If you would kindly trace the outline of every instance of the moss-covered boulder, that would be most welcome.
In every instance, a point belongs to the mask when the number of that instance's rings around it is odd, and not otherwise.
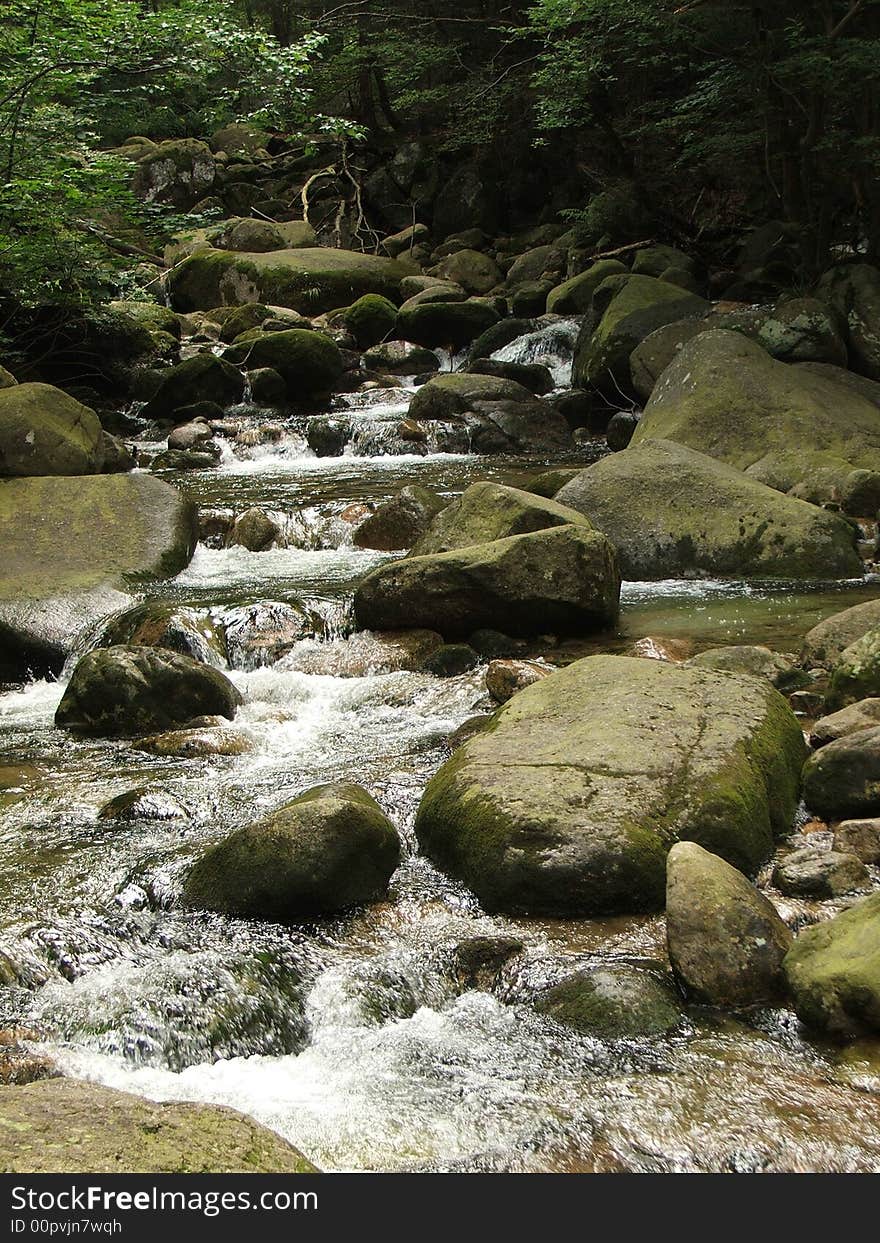
[[[659,379],[633,438],[633,444],[650,439],[670,439],[724,461],[770,487],[819,503],[840,498],[848,511],[846,495],[849,478],[857,471],[880,472],[880,427],[875,406],[853,391],[810,371],[775,361],[757,344],[734,332],[714,330],[703,332],[685,345]]]
[[[685,344],[712,326],[708,318],[694,318],[674,321],[663,325],[652,332],[637,345],[630,356],[630,373],[633,392],[643,403],[648,401],[660,377]]]
[[[709,309],[705,300],[678,287],[650,276],[618,276],[605,279],[620,282],[594,328],[593,317],[587,317],[576,345],[573,366],[573,382],[580,388],[597,388],[617,397],[631,391],[630,356],[636,347],[652,332],[664,324],[699,315]]]
[[[607,259],[598,261],[579,274],[573,276],[553,288],[547,296],[546,309],[548,313],[571,315],[583,314],[589,310],[594,292],[607,277],[627,273],[627,268],[619,260]]]
[[[246,303],[239,307],[231,308],[227,311],[222,311],[222,320],[220,332],[220,340],[230,345],[242,334],[252,332],[260,327],[273,314],[268,307],[261,303]]]
[[[673,985],[667,974],[656,967],[615,962],[607,966],[588,967],[573,974],[538,995],[533,1004],[536,1011],[581,1034],[603,1040],[662,1035],[680,1025],[683,1017],[681,1006]]]
[[[314,316],[352,303],[366,293],[380,294],[396,304],[400,299],[400,286],[408,268],[394,260],[378,256],[321,247],[289,247],[283,250],[266,253],[236,253],[214,249],[200,251],[189,256],[169,273],[168,290],[174,309],[185,312],[207,310],[222,305],[239,305],[246,302],[260,302],[293,309],[305,315]]]
[[[380,506],[357,527],[353,535],[353,542],[356,547],[387,551],[411,548],[420,537],[424,535],[432,520],[447,504],[447,500],[428,489],[418,485],[411,485],[404,488],[395,496]]]
[[[880,380],[880,270],[866,263],[851,263],[830,269],[821,279],[816,290],[817,296],[833,308],[845,325],[851,365],[854,370],[874,380]]]
[[[397,340],[385,342],[367,350],[364,356],[364,364],[368,369],[394,375],[405,375],[416,376],[439,370],[440,362],[436,354],[429,350],[404,341]]]
[[[791,662],[783,656],[762,645],[727,645],[707,649],[690,659],[688,663],[692,666],[764,678],[779,688],[784,688],[797,680],[798,676]]]
[[[338,346],[325,334],[305,329],[291,329],[286,331],[266,333],[246,343],[233,345],[226,352],[227,359],[250,368],[271,368],[282,376],[287,386],[289,397],[295,401],[306,401],[330,391],[343,372],[343,360]]]
[[[444,257],[436,267],[431,270],[430,274],[459,285],[469,294],[484,295],[503,282],[502,273],[492,258],[476,250],[464,248]]]
[[[816,625],[806,634],[801,653],[801,663],[808,668],[818,666],[830,669],[836,664],[845,649],[875,627],[880,627],[880,599],[864,602],[834,614]]]
[[[666,920],[669,955],[675,975],[686,993],[697,1002],[725,1007],[737,1008],[777,1003],[786,993],[782,963],[792,943],[792,935],[773,905],[736,868],[691,840],[673,845],[667,860]]]
[[[214,240],[214,245],[219,248],[236,252],[253,253],[268,253],[286,249],[286,242],[277,226],[271,222],[245,217],[234,221],[223,231],[222,235]]]
[[[499,313],[484,301],[444,301],[404,305],[401,309],[398,322],[398,332],[407,340],[426,347],[458,350],[471,343],[499,320]]]
[[[368,294],[359,299],[346,309],[341,318],[362,351],[378,344],[393,334],[397,324],[398,313],[396,305],[380,295]]]
[[[244,380],[240,372],[227,361],[211,353],[200,353],[185,360],[163,373],[159,386],[143,410],[144,418],[174,419],[177,412],[203,401],[211,402],[222,408],[240,401],[244,393]],[[189,421],[188,413],[182,421]]]
[[[216,168],[212,151],[206,144],[194,139],[172,139],[158,144],[139,159],[134,173],[132,186],[135,194],[146,201],[167,204],[186,212],[208,194],[214,184]]]
[[[651,276],[659,278],[670,268],[691,272],[695,271],[695,262],[689,255],[677,248],[667,244],[651,244],[636,251],[632,263],[632,270],[634,274]]]
[[[184,900],[188,905],[232,915],[286,922],[333,914],[383,897],[401,855],[396,829],[369,794],[355,784],[340,782],[313,788],[217,844],[198,860],[184,884]]]
[[[111,618],[101,632],[98,646],[107,647],[126,645],[157,647],[172,651],[221,669],[227,665],[222,630],[209,615],[156,599],[143,602]]]
[[[0,389],[0,476],[82,475],[99,473],[104,465],[105,447],[101,424],[94,412],[58,388],[40,383],[22,383]]]
[[[844,649],[833,668],[830,689],[826,703],[831,710],[844,707],[859,700],[880,696],[880,627],[874,627]]]
[[[110,309],[128,316],[144,326],[152,333],[162,332],[180,341],[182,330],[180,317],[165,306],[153,302],[121,300],[110,303]]]
[[[880,815],[880,727],[876,726],[854,732],[824,746],[807,760],[803,774],[803,797],[807,808],[820,818],[829,821]]]
[[[189,562],[197,541],[196,507],[172,486],[145,474],[7,480],[0,483],[0,604],[0,664],[20,674],[26,667],[59,669],[76,644],[79,633],[103,617],[131,603],[128,592],[131,583],[177,574]]]
[[[581,524],[569,524],[433,555],[410,557],[379,568],[366,578],[355,594],[355,616],[360,627],[381,630],[420,627],[438,630],[446,639],[463,639],[476,630],[491,627],[519,637],[546,633],[583,634],[613,626],[618,614],[620,581],[614,550],[606,538]]]
[[[242,701],[241,694],[220,671],[184,655],[163,648],[131,645],[94,649],[78,660],[55,715],[56,725],[80,736],[136,737],[182,725],[198,717],[215,715],[232,719]]]
[[[448,420],[473,409],[475,403],[509,401],[527,403],[534,403],[534,395],[525,387],[511,380],[489,375],[480,375],[467,372],[444,373],[434,376],[417,390],[412,399],[409,409],[409,417],[416,420]]]
[[[606,533],[618,549],[624,579],[661,579],[695,571],[720,576],[808,579],[834,579],[861,576],[862,564],[855,545],[856,532],[845,518],[793,497],[785,496],[721,461],[668,440],[640,440],[636,439],[626,450],[604,458],[562,486],[555,500],[585,515],[599,529]]]
[[[3,1089],[0,1095],[0,1170],[5,1173],[46,1174],[218,1174],[222,1173],[281,1174],[315,1173],[315,1167],[293,1147],[271,1131],[232,1109],[189,1103],[159,1104],[99,1085],[63,1078]]]
[[[490,726],[464,744],[429,783],[417,815],[416,830],[423,849],[441,868],[464,881],[489,909],[565,917],[660,909],[664,902],[667,852],[677,839],[692,840],[752,873],[771,853],[775,834],[789,830],[796,806],[805,747],[800,728],[786,701],[773,688],[754,679],[626,657],[598,656],[581,660],[519,692],[495,715]]]
[[[825,922],[803,929],[786,957],[784,966],[798,1015],[803,1022],[837,1039],[847,1040],[880,1032],[880,893],[876,893]]]
[[[434,517],[428,529],[413,548],[413,556],[441,553],[571,523],[591,530],[590,522],[579,513],[563,505],[522,490],[487,481],[470,485],[459,498],[447,504]]]

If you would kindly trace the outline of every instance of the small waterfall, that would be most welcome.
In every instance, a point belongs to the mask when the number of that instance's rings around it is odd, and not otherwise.
[[[496,361],[526,364],[541,364],[549,369],[557,388],[570,387],[574,351],[580,327],[579,319],[570,318],[557,320],[529,333],[523,335],[493,353],[491,357]]]

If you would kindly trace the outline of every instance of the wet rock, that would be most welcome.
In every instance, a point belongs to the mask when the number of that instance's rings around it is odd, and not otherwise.
[[[581,1034],[604,1040],[613,1040],[665,1034],[681,1024],[683,1017],[681,1006],[671,981],[659,969],[623,964],[589,967],[575,973],[538,995],[533,1004],[536,1011]]]
[[[553,667],[534,661],[503,659],[495,659],[490,662],[486,672],[486,688],[491,698],[498,704],[506,703],[513,695],[554,672]]]
[[[169,605],[159,601],[148,601],[112,618],[102,631],[97,646],[104,648],[125,645],[164,648],[217,668],[226,667],[225,648],[222,635],[208,614]]]
[[[870,880],[863,862],[856,855],[807,845],[786,855],[775,868],[773,874],[773,884],[783,893],[789,896],[810,896],[822,898],[836,897],[862,887]]]
[[[513,381],[491,376],[476,375],[468,372],[455,372],[434,376],[416,392],[410,404],[409,417],[416,420],[436,420],[447,421],[474,408],[474,402],[508,400],[529,404],[534,401],[533,394],[527,389]]]
[[[640,421],[640,415],[634,412],[618,411],[610,418],[606,431],[606,441],[610,450],[615,453],[626,449],[631,442]]]
[[[98,813],[98,819],[128,821],[154,820],[163,821],[189,818],[189,813],[185,806],[173,796],[164,791],[151,789],[147,787],[139,787],[116,796],[101,807]]]
[[[61,390],[43,383],[26,383],[0,388],[0,477],[89,475],[101,473],[105,460],[105,438],[95,412]]]
[[[833,841],[833,851],[854,855],[864,863],[871,864],[880,864],[880,819],[843,820],[835,827]]]
[[[480,629],[471,634],[468,639],[470,646],[474,648],[484,660],[505,659],[515,657],[526,650],[526,644],[521,640],[494,629]]]
[[[306,435],[309,448],[319,457],[337,456],[341,455],[352,433],[351,421],[345,417],[325,416],[318,416],[309,420]]]
[[[200,541],[214,547],[220,547],[224,544],[235,519],[234,509],[225,508],[207,508],[199,510],[198,521],[198,537]]]
[[[286,547],[286,516],[276,511],[269,511],[256,507],[251,507],[236,518],[227,539],[227,546],[240,546],[252,552],[259,552]]]
[[[463,642],[458,644],[444,644],[430,653],[423,665],[424,671],[440,678],[459,676],[474,668],[479,662],[479,654],[471,647]]]
[[[218,616],[224,630],[229,664],[233,669],[252,670],[273,664],[283,657],[301,640],[314,637],[319,626],[319,620],[306,610],[293,604],[274,601],[259,601],[253,604],[226,609]]]
[[[663,374],[647,404],[633,443],[651,439],[671,440],[715,457],[773,488],[819,504],[834,500],[846,487],[853,470],[880,471],[880,433],[875,406],[854,391],[804,369],[775,361],[760,346],[733,332],[712,329],[687,343]]]
[[[298,644],[280,661],[280,669],[297,670],[313,675],[339,677],[366,677],[402,671],[424,672],[428,660],[443,643],[442,635],[430,630],[402,630],[385,633],[358,632],[346,638],[329,641],[305,641]]]
[[[524,943],[516,938],[479,936],[460,941],[453,949],[453,969],[462,988],[491,992],[497,985],[504,965],[524,952]]]
[[[130,603],[128,582],[175,575],[188,563],[196,543],[196,507],[176,489],[146,474],[53,478],[5,480],[0,491],[0,649],[0,665],[17,670],[60,668],[83,630]]]
[[[868,728],[880,727],[880,698],[868,698],[825,716],[815,722],[810,732],[809,740],[812,747],[819,748],[846,736]]]
[[[792,935],[771,903],[737,869],[692,841],[679,842],[671,849],[667,862],[666,916],[668,948],[673,971],[688,996],[701,1003],[734,1008],[777,1003],[786,992],[783,961],[792,943]]]
[[[56,725],[79,735],[112,737],[134,737],[184,724],[197,715],[214,713],[232,719],[243,700],[239,692],[221,672],[180,654],[158,648],[139,646],[118,646],[93,650],[81,658],[75,668],[55,715]]]
[[[552,375],[547,367],[536,363],[531,364],[499,361],[491,358],[477,360],[469,365],[468,374],[492,376],[519,384],[534,394],[541,395],[549,393],[555,387]]]
[[[492,719],[492,729],[469,740],[429,783],[417,815],[416,830],[424,851],[441,867],[465,882],[489,909],[568,917],[656,909],[663,905],[666,851],[676,838],[692,838],[751,872],[771,853],[774,834],[789,830],[798,798],[799,775],[805,749],[800,728],[783,697],[759,680],[623,657],[597,656],[576,662],[516,694]]]
[[[500,453],[542,453],[546,455],[569,452],[572,447],[572,436],[567,423],[551,403],[535,401],[503,400],[475,400],[472,404],[472,412],[465,416],[470,444],[470,451],[483,454]]]
[[[869,817],[880,814],[880,727],[871,727],[845,736],[824,746],[807,761],[803,775],[803,797],[808,809],[825,821],[833,821],[849,818]]]
[[[430,490],[419,485],[412,485],[403,488],[396,496],[383,504],[357,527],[353,535],[353,542],[356,547],[388,551],[410,548],[426,531],[435,515],[447,505],[448,501]]]
[[[253,401],[257,404],[271,407],[283,405],[287,401],[288,395],[287,385],[280,373],[272,367],[258,367],[248,371],[247,376]]]
[[[828,695],[828,704],[831,709],[841,708],[860,700],[880,696],[880,625],[868,631],[843,650],[832,670],[830,689]]]
[[[52,1059],[45,1055],[32,1051],[29,1047],[29,1043],[40,1039],[36,1032],[18,1029],[2,1029],[0,1033],[0,1084],[4,1087],[26,1084],[56,1077],[60,1072]]]
[[[343,372],[342,356],[336,343],[323,333],[304,329],[292,329],[278,332],[267,332],[249,341],[231,346],[226,352],[226,358],[234,363],[252,368],[270,368],[281,375],[286,385],[289,398],[293,401],[306,402],[330,392]]]
[[[210,353],[196,354],[164,372],[157,390],[143,409],[142,416],[148,419],[171,419],[178,422],[177,415],[197,402],[209,401],[224,409],[241,400],[244,392],[244,380],[239,371],[228,362]],[[179,422],[186,422],[191,412],[187,411],[187,416],[179,418]]]
[[[8,1172],[80,1174],[115,1173],[122,1169],[129,1173],[314,1173],[314,1167],[294,1148],[272,1132],[232,1109],[194,1104],[155,1104],[139,1097],[97,1085],[69,1079],[55,1079],[5,1090],[0,1097],[0,1168]],[[65,1121],[59,1130],[59,1117]]]
[[[184,450],[170,449],[156,456],[150,464],[150,470],[155,471],[200,471],[213,469],[218,463],[221,455],[219,447],[213,442],[205,442],[198,449]]]
[[[315,787],[212,847],[195,865],[184,884],[184,899],[188,905],[234,915],[285,922],[332,914],[381,898],[399,861],[400,848],[396,830],[375,801],[357,785],[341,782]]]
[[[847,1040],[880,1031],[880,892],[861,901],[828,921],[803,929],[786,957],[784,966],[798,1015],[803,1022],[837,1039]]]
[[[880,627],[880,599],[863,602],[837,613],[814,626],[806,635],[801,654],[801,664],[807,669],[819,666],[831,669],[836,665],[845,649],[876,627]]]
[[[570,524],[438,554],[413,556],[381,567],[366,578],[355,593],[355,615],[360,627],[381,630],[422,626],[440,631],[450,641],[466,638],[474,629],[503,627],[517,636],[545,633],[549,629],[561,634],[584,633],[612,626],[618,611],[620,581],[613,549],[606,539],[583,525]]]
[[[205,442],[211,441],[213,433],[211,428],[208,424],[201,422],[193,422],[178,426],[169,434],[167,442],[169,449],[175,449],[186,450],[198,447]]]
[[[404,341],[389,341],[368,350],[364,356],[364,364],[369,369],[394,375],[419,375],[439,370],[440,364],[437,355],[431,351]]]
[[[198,758],[210,756],[238,756],[250,753],[255,749],[253,739],[244,731],[219,724],[219,718],[209,718],[188,723],[187,727],[138,738],[134,745],[136,749],[160,756],[180,758]]]
[[[708,649],[691,658],[689,663],[694,666],[765,678],[775,686],[781,688],[789,684],[794,674],[794,667],[788,659],[761,645],[735,645]]]
[[[548,500],[526,491],[487,481],[470,485],[461,496],[441,509],[433,519],[429,528],[413,549],[414,556],[446,552],[567,524],[576,524],[590,530],[590,523],[579,513],[552,500]]]

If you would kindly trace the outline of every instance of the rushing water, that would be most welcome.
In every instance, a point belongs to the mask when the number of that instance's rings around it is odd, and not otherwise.
[[[0,924],[4,949],[20,966],[25,987],[0,989],[1,1025],[27,1025],[65,1071],[162,1100],[182,1099],[231,1104],[273,1127],[325,1169],[604,1170],[880,1169],[874,1093],[880,1092],[880,1057],[870,1048],[845,1056],[805,1040],[791,1014],[771,1010],[741,1021],[695,1010],[674,1037],[607,1044],[566,1033],[527,1006],[535,991],[589,960],[663,959],[663,922],[656,917],[560,922],[488,917],[465,889],[440,874],[417,852],[411,826],[425,782],[449,753],[449,736],[468,719],[490,711],[480,671],[445,680],[405,671],[371,635],[348,635],[347,604],[354,586],[384,556],[353,548],[348,507],[382,500],[406,482],[420,481],[452,495],[478,477],[521,483],[550,463],[443,454],[357,453],[316,459],[295,430],[270,444],[227,450],[218,469],[175,479],[204,506],[244,509],[256,503],[290,516],[290,546],[263,553],[200,546],[189,568],[156,592],[179,603],[217,612],[258,601],[303,602],[323,618],[324,638],[303,640],[272,666],[229,671],[247,699],[234,726],[249,748],[244,754],[193,759],[159,758],[118,742],[72,739],[51,724],[64,682],[35,681],[0,693],[0,772],[18,772],[0,791]],[[386,901],[343,919],[295,928],[188,913],[177,902],[182,876],[205,846],[314,783],[343,777],[362,783],[397,823],[405,854]],[[624,585],[620,630],[600,645],[626,651],[643,636],[685,639],[695,647],[750,640],[793,651],[814,621],[879,590],[871,584],[831,584],[808,591],[770,584],[669,582]],[[492,992],[466,987],[455,956],[458,943],[478,935],[519,938],[526,950],[502,968]],[[98,810],[112,797],[139,786],[159,793],[151,817],[130,822],[99,819]],[[506,348],[509,357],[531,361],[542,354],[532,337]],[[594,643],[559,647],[562,660],[596,648]],[[809,904],[783,901],[782,914],[795,920]],[[398,418],[409,397],[403,389],[391,411]]]

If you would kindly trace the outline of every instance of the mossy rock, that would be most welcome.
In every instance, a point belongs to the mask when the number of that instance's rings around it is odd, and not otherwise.
[[[626,274],[628,270],[624,264],[614,259],[598,260],[584,271],[571,277],[553,288],[547,296],[546,305],[547,312],[565,315],[583,314],[589,310],[594,292],[608,276]]]
[[[78,735],[105,737],[135,737],[172,729],[204,716],[219,716],[232,719],[243,700],[241,694],[220,671],[181,654],[159,647],[118,645],[113,647],[93,649],[78,661],[55,714],[55,724]]]
[[[696,667],[714,669],[720,671],[765,678],[778,689],[788,687],[799,679],[793,666],[786,658],[762,645],[729,645],[707,649],[690,659],[689,664]]]
[[[132,187],[136,195],[146,201],[168,204],[186,212],[211,191],[215,179],[216,169],[213,154],[207,145],[195,139],[172,139],[158,144],[139,159],[133,176]]]
[[[824,746],[807,761],[803,774],[803,797],[807,808],[819,817],[829,822],[852,818],[866,818],[880,815],[880,727],[874,726],[850,733]]]
[[[875,627],[850,644],[841,654],[832,671],[830,690],[826,702],[830,710],[844,707],[856,701],[880,695],[880,627]]]
[[[160,647],[219,668],[226,668],[225,646],[221,629],[216,626],[210,615],[157,600],[148,600],[111,618],[101,633],[99,647],[126,645]]]
[[[6,1173],[47,1174],[174,1174],[267,1173],[288,1174],[315,1173],[315,1167],[281,1137],[232,1109],[188,1103],[155,1104],[140,1097],[94,1084],[63,1078],[3,1089],[0,1095],[0,1170]]]
[[[520,637],[545,633],[584,634],[610,627],[618,617],[620,582],[614,550],[605,537],[581,524],[570,524],[458,549],[446,553],[406,558],[377,569],[364,580],[355,594],[355,617],[362,628],[379,630],[421,627],[438,630],[448,640],[459,640],[480,629],[500,629]]]
[[[880,472],[880,428],[876,407],[851,389],[840,386],[808,370],[775,361],[760,346],[736,333],[713,329],[699,335],[685,345],[663,373],[652,394],[633,438],[633,445],[649,439],[673,440],[726,462],[771,487],[819,504],[845,495],[848,481],[854,471]]]
[[[325,334],[305,329],[291,329],[280,332],[265,333],[244,344],[236,344],[225,352],[228,359],[251,368],[271,368],[281,375],[285,381],[291,400],[306,401],[330,391],[343,372],[343,361],[338,346]]]
[[[179,341],[182,333],[180,317],[164,306],[156,303],[136,301],[115,301],[110,304],[110,309],[124,314],[144,326],[152,333],[160,332],[166,334]]]
[[[169,275],[168,292],[174,309],[185,312],[207,310],[222,305],[239,305],[246,302],[259,302],[293,309],[304,315],[314,316],[352,303],[366,293],[380,294],[396,304],[400,299],[400,285],[407,272],[405,265],[383,257],[321,247],[298,247],[266,253],[235,253],[217,250],[200,251],[183,260]]]
[[[693,273],[695,266],[694,260],[684,252],[675,247],[663,244],[655,244],[637,250],[632,262],[632,274],[644,275],[662,278],[665,271],[672,267]]]
[[[244,380],[239,371],[228,362],[210,353],[201,353],[184,360],[164,373],[156,392],[144,408],[142,417],[161,419],[173,418],[178,410],[183,410],[197,402],[209,401],[225,408],[241,400],[244,393]]]
[[[500,318],[497,311],[482,301],[449,301],[401,307],[398,323],[398,331],[405,339],[428,348],[460,349],[468,345],[496,323]]]
[[[573,384],[584,389],[596,388],[616,397],[631,391],[630,355],[644,339],[662,325],[702,314],[709,309],[709,304],[701,298],[651,276],[627,276],[606,277],[606,281],[621,282],[609,291],[613,294],[594,329],[593,317],[587,317],[576,345],[573,366]],[[602,288],[610,288],[604,282]]]
[[[798,1015],[803,1022],[837,1039],[849,1040],[880,1031],[880,893],[876,893],[825,922],[803,929],[786,957],[784,965]]]
[[[233,915],[287,922],[333,914],[383,897],[401,855],[397,831],[368,793],[352,783],[340,782],[314,787],[212,847],[195,865],[184,884],[184,900],[190,906]]]
[[[482,295],[487,293],[503,282],[502,273],[492,258],[476,250],[464,248],[443,258],[430,274],[459,285],[469,294]]]
[[[583,514],[612,540],[619,552],[623,577],[635,580],[673,578],[695,570],[715,576],[799,579],[835,579],[861,576],[862,564],[855,546],[855,531],[846,519],[801,500],[785,496],[721,461],[668,440],[639,440],[637,433],[629,448],[598,461],[560,488],[556,501]]]
[[[418,485],[410,485],[402,489],[397,495],[381,505],[358,526],[353,535],[353,542],[356,547],[387,551],[411,548],[425,532],[432,520],[447,504],[447,500],[428,489]]]
[[[248,303],[238,307],[229,309],[229,313],[223,316],[220,337],[221,341],[230,344],[243,334],[259,329],[264,322],[269,319],[272,313],[268,307],[261,303]]]
[[[655,967],[615,963],[607,966],[588,967],[575,973],[538,995],[533,1004],[536,1011],[581,1034],[603,1040],[614,1040],[663,1035],[680,1026],[684,1016],[671,979]]]
[[[417,814],[416,831],[423,849],[436,864],[471,887],[487,909],[565,917],[654,910],[664,905],[666,854],[677,839],[693,840],[746,872],[754,872],[773,850],[774,835],[789,831],[796,807],[805,746],[799,725],[787,703],[773,688],[754,679],[626,657],[598,656],[581,660],[519,692],[496,714],[489,727],[463,745],[429,783]]]
[[[387,341],[368,350],[364,356],[364,364],[367,369],[389,374],[417,376],[439,370],[440,362],[436,354],[429,350],[403,341]]]
[[[514,381],[494,376],[487,376],[466,372],[444,373],[434,376],[416,391],[410,404],[408,417],[415,420],[449,420],[472,409],[475,402],[499,402],[506,401],[534,403],[534,396],[528,389]]]
[[[343,314],[342,318],[346,328],[351,332],[361,350],[365,350],[380,343],[394,333],[397,323],[398,314],[396,306],[386,298],[375,294],[368,294],[354,302]]]
[[[820,666],[830,669],[837,663],[845,649],[876,627],[880,627],[880,598],[858,604],[834,614],[816,625],[806,634],[801,653],[801,663],[806,668]]]
[[[19,674],[26,667],[59,669],[83,629],[132,602],[126,593],[132,583],[178,574],[189,562],[197,541],[196,506],[171,486],[145,473],[80,477],[7,480],[0,484],[0,633],[0,648]]]
[[[104,465],[105,447],[101,424],[94,412],[61,390],[43,383],[22,383],[0,389],[0,476],[50,476],[85,475],[99,473]]]
[[[592,529],[588,520],[572,509],[522,490],[491,482],[479,482],[469,486],[460,497],[444,506],[436,515],[413,549],[414,556],[446,552],[571,523]]]

